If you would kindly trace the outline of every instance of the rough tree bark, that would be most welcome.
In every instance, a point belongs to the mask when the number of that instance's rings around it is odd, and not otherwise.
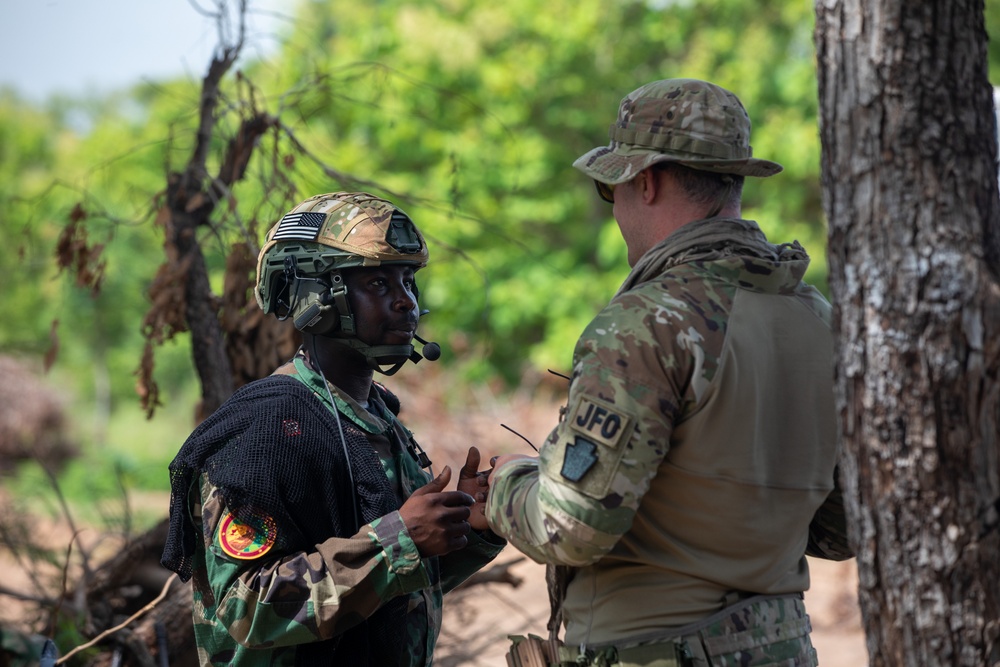
[[[871,665],[1000,665],[1000,288],[1000,222],[992,96],[988,80],[983,0],[817,0],[817,41],[824,205],[829,224],[830,281],[838,330],[837,371],[838,412],[845,451],[842,469],[852,536],[858,555],[860,601]]]

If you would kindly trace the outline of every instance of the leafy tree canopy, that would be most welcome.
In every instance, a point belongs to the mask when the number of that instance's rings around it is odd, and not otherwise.
[[[365,189],[390,198],[406,210],[431,240],[432,264],[419,275],[427,317],[422,330],[445,346],[443,361],[474,378],[500,377],[515,383],[526,368],[567,370],[575,337],[627,274],[626,253],[610,211],[571,162],[590,148],[604,144],[619,101],[627,92],[652,79],[683,76],[709,79],[738,93],[752,115],[754,153],[785,165],[782,175],[746,185],[744,216],[757,220],[774,241],[801,240],[814,259],[808,277],[825,290],[825,230],[821,210],[812,8],[806,3],[739,0],[568,0],[488,2],[473,0],[350,2],[346,0],[314,0],[300,4],[277,54],[266,62],[243,63],[243,75],[226,83],[231,114],[221,117],[217,147],[232,133],[251,96],[308,151],[297,150],[284,131],[266,135],[230,205],[217,210],[218,224],[201,238],[219,290],[228,246],[243,239],[255,247],[266,228],[298,198],[340,189]],[[153,222],[169,171],[180,170],[195,144],[199,82],[178,80],[144,84],[102,100],[55,100],[38,109],[8,92],[0,94],[0,224],[9,248],[0,257],[8,315],[0,322],[0,348],[42,354],[49,346],[52,320],[59,319],[60,362],[86,378],[95,362],[105,367],[114,397],[129,400],[142,342],[137,328],[148,305],[146,290],[162,259],[162,232]],[[178,386],[192,377],[184,339],[157,352],[159,381]],[[61,275],[52,254],[62,234],[101,283],[80,286]],[[1000,20],[999,0],[988,0],[987,18],[990,29]],[[991,45],[991,62],[1000,62],[996,46]]]

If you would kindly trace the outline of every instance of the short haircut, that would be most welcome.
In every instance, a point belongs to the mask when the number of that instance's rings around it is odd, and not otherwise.
[[[652,166],[656,170],[670,173],[678,182],[686,194],[695,202],[707,205],[715,205],[721,203],[722,207],[731,204],[738,204],[741,199],[745,177],[741,175],[718,173],[695,169],[671,162],[661,162]],[[727,201],[719,202],[719,198],[723,196],[728,188],[729,194]]]

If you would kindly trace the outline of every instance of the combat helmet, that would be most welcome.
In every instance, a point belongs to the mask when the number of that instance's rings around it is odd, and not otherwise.
[[[388,201],[367,193],[336,192],[310,197],[293,208],[270,228],[258,256],[255,297],[263,313],[272,313],[281,320],[291,319],[295,327],[302,332],[329,337],[362,353],[372,368],[391,375],[408,359],[418,361],[421,357],[411,345],[372,346],[356,338],[355,318],[347,298],[347,288],[341,271],[345,269],[386,265],[411,265],[416,268],[427,266],[428,252],[425,240],[410,218],[401,210]],[[395,365],[389,372],[384,365]]]

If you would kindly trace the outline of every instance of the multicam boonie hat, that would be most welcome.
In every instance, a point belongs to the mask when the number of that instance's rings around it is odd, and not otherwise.
[[[774,162],[753,157],[749,141],[751,124],[746,110],[734,94],[714,84],[694,79],[667,79],[646,84],[625,97],[621,102],[616,123],[610,127],[610,144],[590,151],[575,161],[572,165],[600,183],[617,184],[629,181],[645,168],[660,162],[673,162],[699,170],[756,177],[772,176],[782,170],[782,166]]]

